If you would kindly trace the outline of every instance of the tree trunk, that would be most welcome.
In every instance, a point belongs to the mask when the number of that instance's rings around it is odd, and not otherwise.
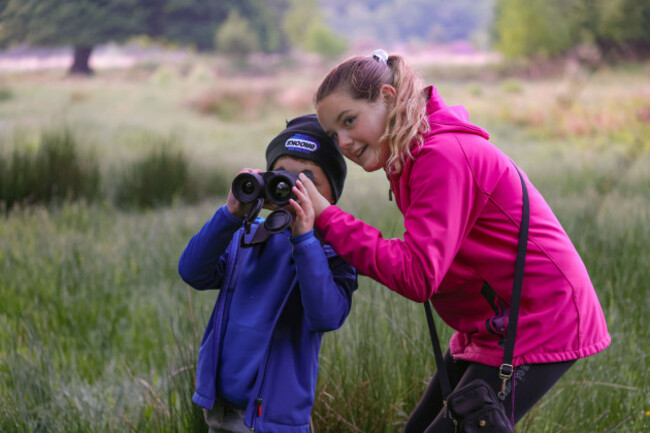
[[[89,60],[93,47],[94,46],[74,46],[74,60],[72,65],[69,71],[70,74],[87,75],[93,74],[93,70],[89,66]]]

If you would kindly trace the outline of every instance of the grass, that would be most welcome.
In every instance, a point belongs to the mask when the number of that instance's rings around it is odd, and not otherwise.
[[[70,130],[63,128],[62,130],[42,131],[36,150],[32,148],[31,143],[14,143],[14,149],[10,154],[0,156],[0,204],[7,209],[20,204],[48,203],[56,201],[81,199],[96,200],[99,194],[99,168],[97,162],[90,156],[80,156],[76,149],[77,145],[74,137]]]
[[[21,206],[7,212],[0,223],[0,432],[77,432],[102,431],[167,432],[205,431],[200,411],[190,402],[197,349],[216,294],[192,292],[180,281],[175,265],[187,241],[225,200],[222,195],[191,205],[173,200],[170,206],[141,211],[124,211],[107,201],[65,200],[57,206]],[[647,65],[632,69],[606,70],[593,75],[568,109],[557,101],[563,80],[517,81],[517,92],[509,82],[435,83],[449,104],[466,104],[472,119],[492,132],[492,141],[517,161],[548,200],[583,257],[604,308],[613,343],[605,352],[579,362],[517,427],[521,433],[646,431],[650,422],[649,329],[645,323],[650,311],[647,283],[650,279],[649,174],[648,123],[637,116],[648,104]],[[6,143],[20,130],[30,140],[51,125],[63,121],[72,127],[81,150],[95,154],[103,177],[137,162],[151,150],[149,137],[175,137],[174,148],[182,152],[191,171],[204,170],[230,180],[242,166],[262,167],[265,144],[299,104],[266,111],[254,120],[225,120],[212,113],[203,114],[187,101],[208,88],[228,85],[229,77],[196,80],[167,65],[163,73],[136,71],[100,73],[96,79],[82,80],[35,74],[5,78],[3,85],[12,96],[0,103],[0,138]],[[314,432],[399,432],[435,368],[423,308],[362,277],[350,317],[341,330],[325,335],[313,422]],[[387,200],[388,186],[382,173],[367,174],[352,166],[340,206],[382,229],[386,237],[401,236],[400,214]],[[290,87],[288,78],[280,76],[266,86]],[[447,341],[452,332],[440,322],[441,341]],[[296,83],[306,86],[314,78],[305,72]],[[553,119],[570,119],[577,127],[564,127]],[[604,108],[591,109],[594,99]],[[599,121],[609,126],[600,132]]]

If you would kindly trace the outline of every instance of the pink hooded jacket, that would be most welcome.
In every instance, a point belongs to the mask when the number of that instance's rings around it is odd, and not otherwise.
[[[388,176],[397,205],[404,216],[405,231],[402,239],[384,239],[378,230],[331,205],[316,219],[316,226],[338,254],[364,274],[411,300],[422,302],[430,298],[442,319],[456,331],[450,342],[450,351],[455,358],[496,366],[503,362],[503,350],[498,343],[504,338],[511,296],[522,204],[521,183],[514,162],[488,141],[487,131],[468,123],[468,114],[462,106],[447,107],[435,88],[429,86],[430,98],[426,108],[432,130],[426,135],[423,146],[412,149],[413,159],[407,159],[401,173]],[[513,365],[567,361],[589,356],[605,349],[610,342],[604,315],[584,264],[561,225],[542,196],[522,172],[529,192],[530,222],[525,269]]]

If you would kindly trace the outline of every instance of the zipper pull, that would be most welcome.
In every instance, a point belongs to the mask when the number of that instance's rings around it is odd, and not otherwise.
[[[263,400],[261,398],[257,398],[255,401],[255,405],[257,406],[257,416],[260,417],[261,417],[262,413],[262,404]]]
[[[389,201],[393,201],[392,189],[389,187],[388,197]]]

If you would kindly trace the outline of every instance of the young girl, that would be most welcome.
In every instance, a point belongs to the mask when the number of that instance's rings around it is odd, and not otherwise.
[[[344,156],[370,172],[383,169],[390,183],[390,191],[405,219],[403,239],[384,239],[378,230],[327,202],[304,175],[295,190],[303,208],[315,211],[316,227],[339,255],[365,274],[414,302],[431,301],[439,315],[454,331],[445,360],[453,388],[480,377],[500,391],[499,367],[503,360],[503,340],[506,332],[522,208],[522,184],[515,163],[488,141],[488,132],[469,123],[467,111],[461,106],[448,107],[433,86],[424,88],[415,72],[398,56],[377,52],[371,56],[350,58],[333,69],[322,82],[314,98],[319,120],[326,132],[336,140]],[[581,257],[544,199],[522,172],[530,199],[530,224],[513,364],[516,370],[504,404],[507,415],[516,423],[578,359],[600,352],[611,343],[601,307]],[[454,432],[449,416],[444,416],[439,379],[436,374],[408,421],[405,432]]]

